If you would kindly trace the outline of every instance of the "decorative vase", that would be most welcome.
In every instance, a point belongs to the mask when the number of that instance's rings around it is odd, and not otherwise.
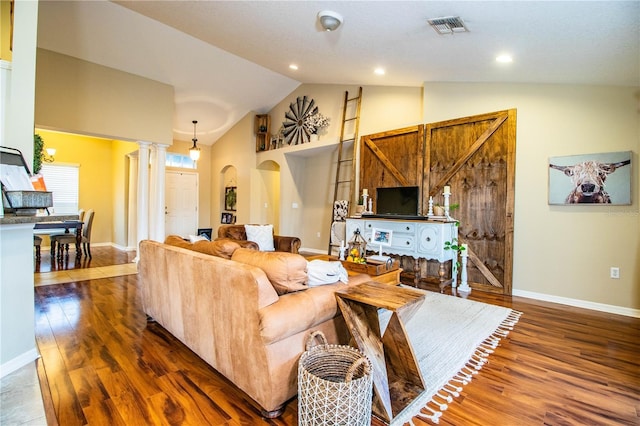
[[[433,207],[434,215],[437,216],[444,216],[445,214],[445,212],[444,207],[440,206],[435,206]]]
[[[310,142],[318,142],[319,138],[318,134],[316,133],[312,133],[310,136]]]

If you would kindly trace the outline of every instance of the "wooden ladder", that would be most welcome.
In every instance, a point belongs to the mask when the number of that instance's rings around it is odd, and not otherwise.
[[[353,208],[354,202],[354,185],[356,170],[356,160],[358,145],[358,136],[362,94],[362,87],[359,88],[357,97],[349,98],[349,92],[345,91],[340,137],[338,147],[338,154],[334,187],[331,220],[333,224],[333,207],[338,199],[345,199],[344,196],[348,189],[349,211]],[[345,144],[352,143],[351,155],[345,159]],[[332,255],[332,247],[338,247],[340,244],[332,244],[329,237],[328,254]],[[344,134],[347,126],[354,131],[348,135]],[[345,176],[348,172],[349,176]]]

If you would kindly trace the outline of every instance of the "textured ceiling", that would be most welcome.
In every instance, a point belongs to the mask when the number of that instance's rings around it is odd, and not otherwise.
[[[170,84],[175,87],[176,113],[174,123],[175,139],[190,140],[193,131],[192,120],[198,119],[198,138],[201,143],[211,144],[249,111],[267,112],[301,83],[419,86],[431,81],[584,84],[640,86],[640,1],[632,1],[293,1],[100,1],[44,1],[40,3],[38,46],[44,48]],[[471,32],[451,35],[438,35],[427,23],[427,19],[450,15],[461,16]],[[316,17],[318,12],[327,8],[344,16],[344,24],[335,32],[321,32]],[[513,64],[498,64],[494,58],[501,53],[513,54]],[[385,67],[385,76],[374,75],[375,67]],[[296,72],[287,68],[292,62],[300,66]]]

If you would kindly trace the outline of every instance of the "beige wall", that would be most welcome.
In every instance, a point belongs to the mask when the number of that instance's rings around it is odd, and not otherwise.
[[[37,49],[35,122],[37,127],[48,129],[123,140],[152,142],[171,145],[173,136],[172,130],[174,103],[174,92],[172,86],[46,50]]]
[[[513,289],[515,294],[551,295],[560,298],[578,299],[593,303],[640,309],[640,235],[638,159],[640,135],[639,122],[638,88],[590,86],[485,84],[426,83],[424,122],[432,122],[517,107],[516,181],[515,204],[514,267]],[[549,206],[548,201],[548,159],[552,156],[609,152],[633,150],[632,206]],[[620,279],[609,279],[610,266],[620,267]]]
[[[241,224],[250,223],[259,223],[259,218],[251,216],[258,211],[259,201],[251,196],[253,189],[258,195],[258,184],[251,185],[252,178],[257,181],[255,175],[258,174],[256,167],[255,136],[253,132],[253,124],[255,113],[249,113],[234,126],[211,147],[210,158],[208,163],[211,175],[210,183],[207,188],[209,192],[210,202],[210,222],[214,235],[217,235],[217,230],[220,225],[220,218],[224,207],[222,203],[225,183],[225,171],[230,167],[234,167],[236,171],[237,189],[237,223]]]
[[[289,108],[290,103],[300,96],[306,96],[315,101],[320,113],[330,118],[330,125],[320,133],[320,143],[286,148],[257,154],[257,162],[273,161],[281,166],[280,226],[282,235],[295,235],[301,237],[303,247],[326,252],[328,246],[332,211],[331,207],[337,159],[337,145],[340,135],[345,91],[349,91],[349,99],[358,95],[358,86],[334,85],[302,85],[270,111],[272,132],[277,132],[285,118],[284,114]],[[363,86],[359,136],[391,129],[404,127],[420,123],[422,115],[422,87],[397,87]],[[350,134],[353,130],[347,129],[346,134]],[[294,203],[298,205],[297,209],[293,207]]]

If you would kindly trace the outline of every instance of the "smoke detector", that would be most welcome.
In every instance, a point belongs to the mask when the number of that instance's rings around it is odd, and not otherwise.
[[[427,20],[428,22],[434,29],[438,34],[452,34],[456,33],[469,32],[469,31],[461,17],[454,16],[450,16],[446,17],[432,18]]]

